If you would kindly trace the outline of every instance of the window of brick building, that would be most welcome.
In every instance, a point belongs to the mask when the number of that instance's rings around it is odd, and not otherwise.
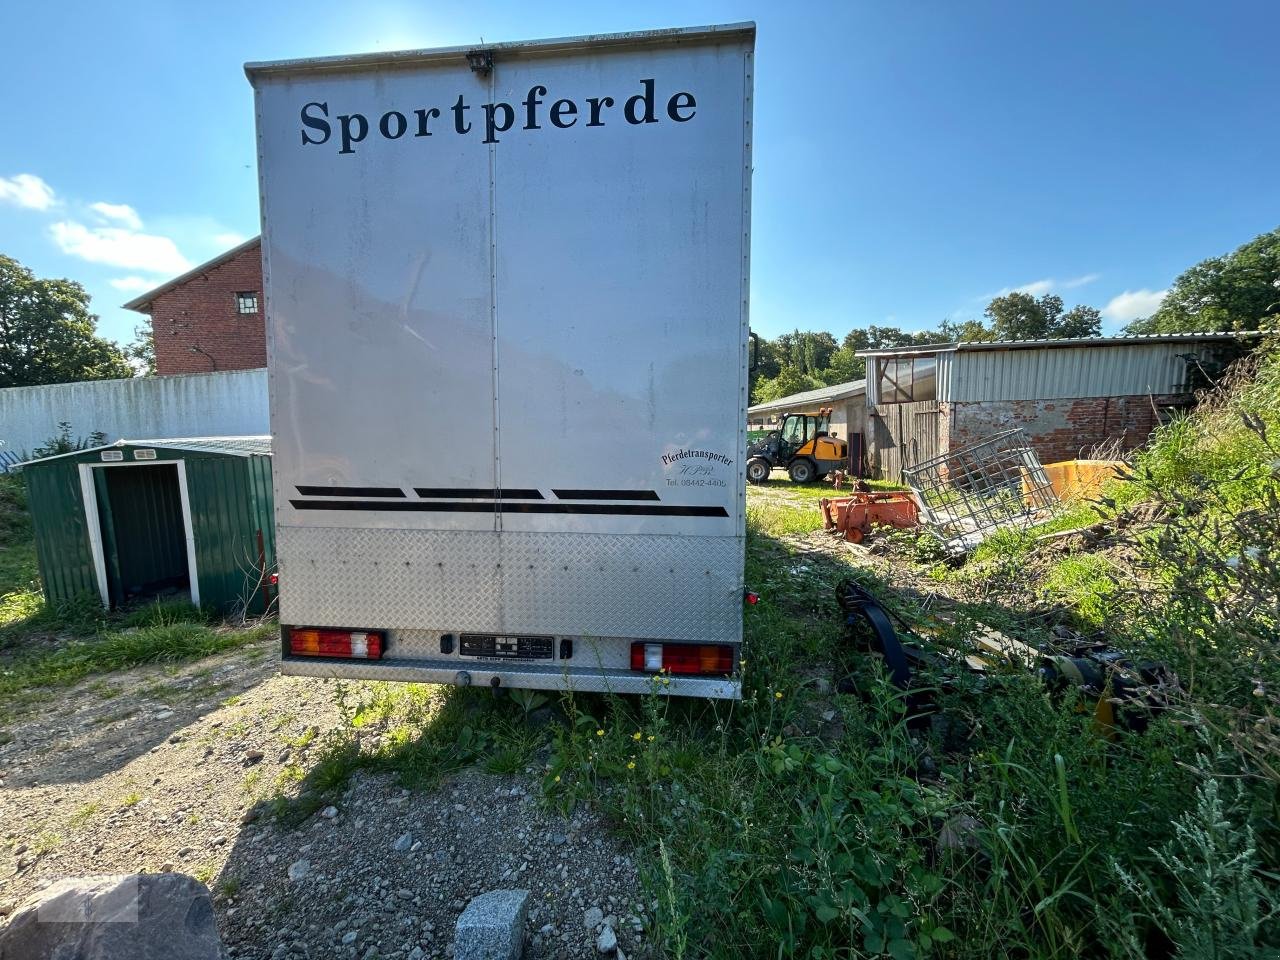
[[[258,313],[258,293],[255,291],[243,291],[235,293],[238,314],[254,314]]]

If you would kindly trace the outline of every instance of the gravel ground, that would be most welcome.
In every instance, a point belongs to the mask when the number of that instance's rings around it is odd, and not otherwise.
[[[536,800],[537,786],[530,776],[492,776],[471,769],[431,791],[403,791],[392,777],[358,772],[337,801],[291,829],[263,812],[286,764],[308,770],[315,760],[309,737],[340,723],[332,694],[319,681],[277,676],[273,640],[174,669],[144,668],[93,679],[39,701],[0,739],[0,916],[7,916],[20,901],[59,878],[81,875],[176,869],[207,882],[214,894],[222,938],[235,958],[419,958],[451,955],[454,923],[471,896],[499,887],[530,890],[528,957],[599,957],[598,942],[611,927],[625,955],[644,955],[653,905],[641,903],[633,859],[596,819],[581,811],[567,819],[545,809]]]

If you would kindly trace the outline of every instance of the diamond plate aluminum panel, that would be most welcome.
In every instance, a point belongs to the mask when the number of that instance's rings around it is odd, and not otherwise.
[[[744,538],[641,535],[284,527],[278,529],[281,620],[298,625],[381,628],[737,642],[741,641]]]
[[[435,660],[386,661],[369,662],[292,657],[281,660],[281,672],[286,675],[306,676],[335,679],[394,681],[489,686],[496,677],[499,687],[519,689],[564,690],[639,695],[655,692],[668,696],[740,699],[742,682],[736,677],[699,677],[671,676],[666,683],[656,683],[654,677],[620,670],[542,667],[524,664],[496,667],[491,664],[470,666]]]

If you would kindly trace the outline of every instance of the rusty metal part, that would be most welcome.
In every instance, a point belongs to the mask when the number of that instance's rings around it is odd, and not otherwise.
[[[848,542],[860,543],[871,530],[873,525],[883,525],[903,529],[910,529],[919,525],[919,511],[913,495],[904,491],[859,492],[847,497],[823,498],[819,501],[825,529],[840,532]]]

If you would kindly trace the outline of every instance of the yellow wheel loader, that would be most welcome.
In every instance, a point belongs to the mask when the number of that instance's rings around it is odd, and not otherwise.
[[[846,468],[848,464],[848,443],[830,434],[829,427],[831,408],[821,408],[815,413],[790,413],[785,415],[779,428],[748,448],[746,470],[748,482],[759,484],[766,482],[774,467],[786,469],[792,482],[807,483],[820,479],[833,470]]]

